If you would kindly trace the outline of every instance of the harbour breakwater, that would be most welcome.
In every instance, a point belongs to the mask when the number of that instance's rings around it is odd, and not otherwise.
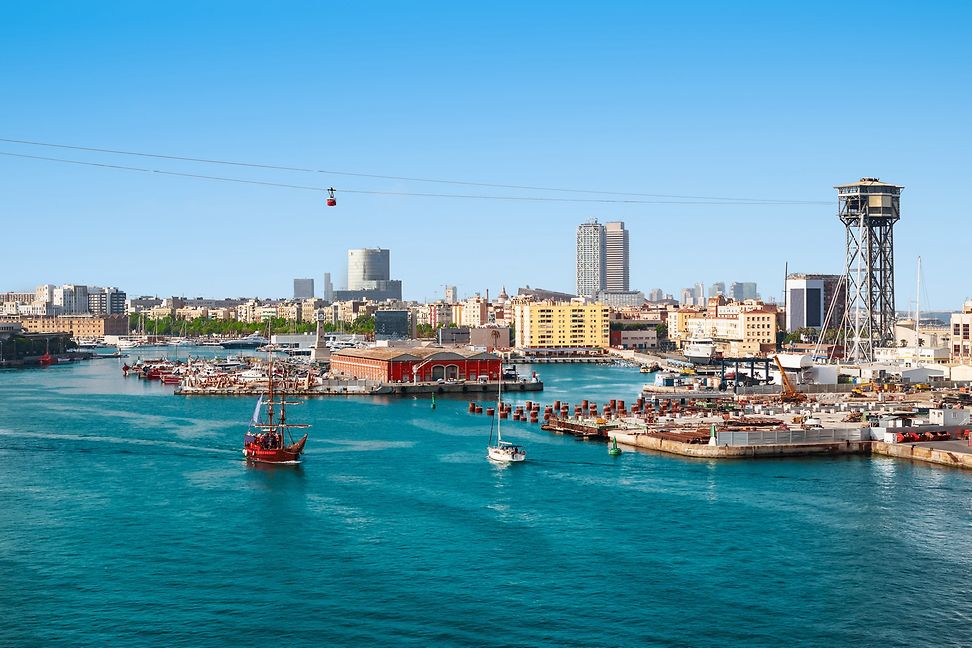
[[[470,401],[468,412],[539,425],[542,430],[587,439],[610,441],[635,448],[700,459],[740,459],[850,455],[879,455],[972,470],[972,450],[965,425],[900,426],[894,427],[897,444],[880,440],[887,432],[867,424],[859,409],[846,414],[826,408],[791,410],[786,423],[775,411],[772,416],[739,410],[739,404],[724,402],[719,404],[698,400],[646,398],[642,395],[627,409],[624,400],[610,400],[601,407],[587,399],[574,406],[560,400],[548,405],[531,401],[521,404],[504,402],[497,408],[495,403]]]

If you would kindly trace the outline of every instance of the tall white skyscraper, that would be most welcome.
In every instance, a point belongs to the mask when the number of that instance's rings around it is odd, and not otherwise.
[[[605,226],[598,223],[596,219],[587,223],[581,224],[577,229],[576,266],[576,291],[579,296],[586,297],[593,297],[606,286],[606,239]]]
[[[446,285],[444,293],[444,299],[446,303],[451,304],[456,304],[458,301],[458,294],[457,287],[453,285],[450,286]]]
[[[622,222],[607,222],[604,227],[604,232],[606,236],[606,284],[605,289],[610,292],[629,292],[629,235]]]

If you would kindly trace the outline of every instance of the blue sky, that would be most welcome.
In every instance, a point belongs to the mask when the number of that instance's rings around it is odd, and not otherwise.
[[[968,5],[883,3],[529,3],[261,3],[209,2],[4,3],[0,8],[0,137],[373,174],[642,193],[817,201],[809,205],[618,204],[477,200],[346,194],[341,189],[563,197],[567,195],[169,162],[0,143],[2,151],[339,189],[339,207],[326,210],[318,193],[104,169],[0,156],[0,290],[26,289],[43,282],[112,285],[140,294],[288,296],[292,277],[332,275],[341,284],[348,247],[382,246],[392,249],[392,270],[411,299],[435,298],[445,283],[459,285],[461,294],[524,285],[573,290],[575,226],[590,218],[625,221],[631,234],[633,288],[677,290],[699,281],[757,281],[764,296],[781,294],[785,262],[792,271],[841,272],[844,242],[832,185],[871,175],[904,185],[902,219],[896,227],[898,307],[914,303],[915,258],[923,255],[924,308],[954,308],[971,295],[961,253],[972,244],[965,194],[972,148],[969,121],[972,87]]]

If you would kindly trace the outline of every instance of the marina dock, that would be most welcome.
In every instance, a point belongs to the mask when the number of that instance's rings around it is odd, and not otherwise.
[[[848,455],[880,455],[972,470],[969,422],[954,424],[935,424],[933,409],[945,420],[955,419],[962,410],[935,410],[934,403],[911,397],[907,400],[848,400],[845,394],[825,394],[820,401],[786,405],[767,397],[711,401],[698,393],[692,398],[663,398],[658,395],[643,394],[627,409],[623,400],[611,400],[602,407],[587,401],[573,405],[559,401],[547,406],[528,401],[525,406],[504,403],[499,416],[540,425],[542,430],[587,439],[616,440],[621,445],[687,457],[710,459],[732,459]],[[494,415],[491,404],[470,403],[470,413]]]

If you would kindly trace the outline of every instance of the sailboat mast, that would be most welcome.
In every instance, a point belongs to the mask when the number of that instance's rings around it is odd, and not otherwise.
[[[916,337],[915,344],[915,348],[916,364],[920,359],[920,299],[921,277],[921,257],[918,255],[917,264],[916,295],[915,322],[915,333]]]
[[[502,355],[500,355],[499,381],[498,384],[497,409],[497,445],[501,445],[501,435],[500,426],[502,418],[502,393],[503,371],[503,366]]]

